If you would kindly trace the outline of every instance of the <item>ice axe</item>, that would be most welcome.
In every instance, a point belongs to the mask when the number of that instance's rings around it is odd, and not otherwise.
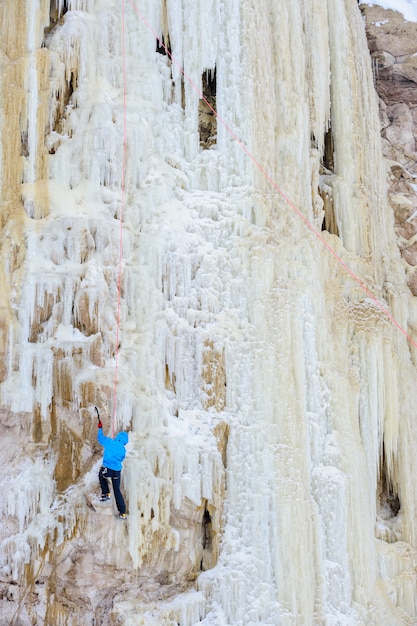
[[[97,406],[95,406],[95,409],[97,414],[98,424],[98,428],[102,428],[102,424],[100,418],[99,412]]]

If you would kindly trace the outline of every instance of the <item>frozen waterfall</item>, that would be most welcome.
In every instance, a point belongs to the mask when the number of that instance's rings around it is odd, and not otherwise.
[[[0,358],[1,431],[0,534],[0,623],[81,626],[88,624],[145,626],[389,626],[417,622],[417,497],[416,348],[344,268],[349,268],[416,342],[417,307],[406,283],[387,200],[387,173],[381,154],[378,108],[363,21],[356,0],[18,0],[0,5],[2,100],[0,120],[2,208]],[[116,520],[112,508],[96,505],[102,449],[96,444],[96,404],[107,434],[124,428],[131,437],[121,482],[128,506],[128,522]]]

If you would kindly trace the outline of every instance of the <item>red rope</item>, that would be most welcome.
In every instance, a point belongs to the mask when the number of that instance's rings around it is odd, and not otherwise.
[[[123,246],[123,226],[125,199],[125,185],[127,152],[127,90],[126,67],[125,36],[125,0],[122,0],[122,63],[123,85],[123,149],[121,179],[121,205],[119,219],[120,224],[119,235],[119,263],[117,283],[117,315],[115,345],[115,364],[114,387],[113,397],[114,401],[113,405],[112,434],[114,438],[115,429],[117,422],[117,390],[119,358],[119,340],[121,317],[121,290],[122,268]]]
[[[212,106],[187,74],[181,65],[172,54],[162,39],[152,27],[141,12],[134,4],[132,0],[128,0],[131,6],[141,19],[148,29],[158,41],[161,48],[163,48],[172,61],[178,68],[183,76],[209,108],[231,136],[247,155],[276,191],[301,219],[314,235],[316,236],[348,274],[359,286],[363,290],[367,296],[373,300],[378,307],[406,338],[411,344],[417,347],[417,343],[412,338],[388,310],[377,298],[362,281],[356,273],[346,264],[315,227],[304,215],[298,207],[292,202],[248,149],[236,135],[226,122]]]

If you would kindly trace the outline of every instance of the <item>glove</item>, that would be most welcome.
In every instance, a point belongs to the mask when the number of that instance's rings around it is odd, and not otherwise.
[[[98,427],[99,429],[103,427],[101,421],[98,421]]]

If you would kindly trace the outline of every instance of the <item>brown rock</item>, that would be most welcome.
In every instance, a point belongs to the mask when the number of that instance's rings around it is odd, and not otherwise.
[[[406,22],[402,13],[391,10],[386,10],[379,6],[375,5],[361,5],[361,10],[366,20],[366,29],[369,48],[372,53],[381,51],[386,52],[395,57],[401,57],[414,54],[417,48],[417,41],[416,36],[417,24],[412,22]]]
[[[410,290],[414,296],[417,296],[417,269],[412,275],[408,282],[408,287],[409,285]]]
[[[361,9],[366,19],[366,29],[369,47],[374,63],[374,71],[377,90],[384,102],[388,104],[409,103],[417,104],[417,59],[415,55],[417,51],[417,23],[405,21],[402,13],[390,10],[386,10],[381,7],[362,5]]]
[[[401,148],[407,154],[415,152],[415,144],[413,118],[411,111],[408,105],[403,102],[388,107],[387,110],[388,117],[391,122],[389,126],[383,130],[383,136],[388,140],[390,144],[397,148]]]
[[[416,266],[417,264],[417,242],[414,242],[413,244],[402,251],[402,257],[408,264],[412,266]]]

